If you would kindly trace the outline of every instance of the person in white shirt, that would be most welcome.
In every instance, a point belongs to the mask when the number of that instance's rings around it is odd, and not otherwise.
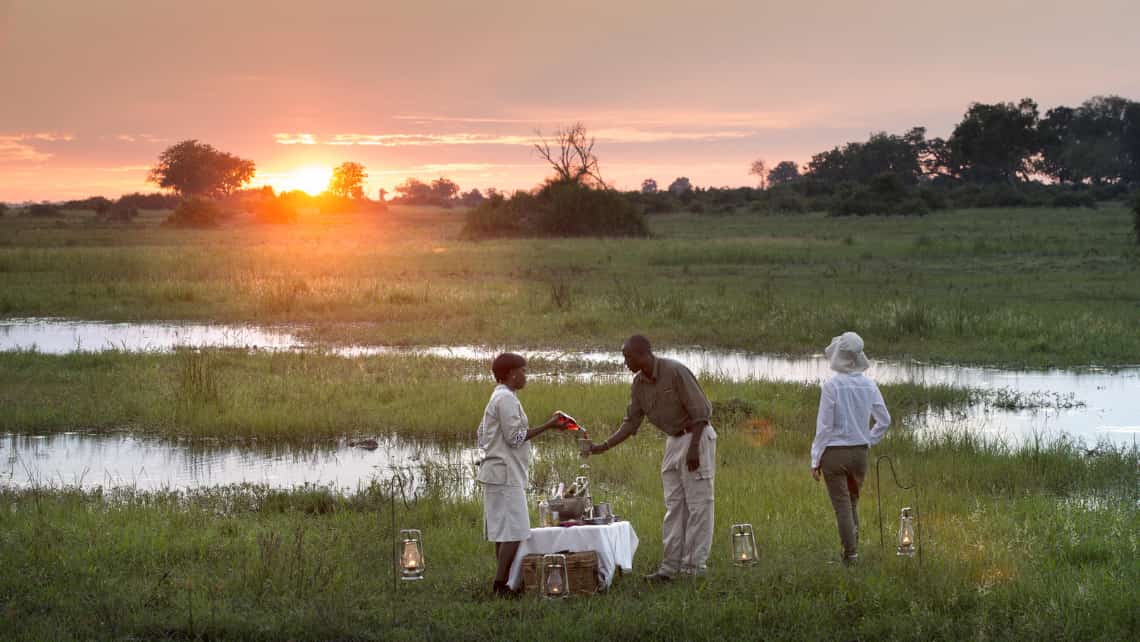
[[[503,352],[493,361],[492,370],[498,384],[492,393],[477,432],[477,444],[484,452],[476,479],[484,488],[484,536],[489,541],[494,542],[498,567],[492,590],[495,595],[511,595],[507,582],[509,570],[522,540],[528,539],[530,534],[529,514],[526,496],[531,455],[530,439],[558,425],[557,414],[537,428],[530,428],[527,417],[515,392],[526,386],[526,361],[521,355]]]
[[[868,448],[880,442],[890,425],[891,418],[877,384],[862,372],[869,367],[862,338],[854,332],[846,332],[834,338],[824,352],[836,374],[822,385],[815,438],[811,448],[811,476],[817,481],[824,480],[834,510],[843,551],[843,563],[852,565],[857,559],[857,544],[859,525],[857,508],[860,491],[868,468]]]

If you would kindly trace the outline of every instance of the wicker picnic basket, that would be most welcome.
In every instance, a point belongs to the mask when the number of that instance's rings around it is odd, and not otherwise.
[[[570,591],[571,595],[591,595],[597,592],[603,586],[598,568],[598,557],[595,551],[584,552],[565,553],[567,571],[569,579]],[[522,562],[522,569],[524,589],[527,593],[538,593],[540,589],[542,555],[538,554],[525,555]]]

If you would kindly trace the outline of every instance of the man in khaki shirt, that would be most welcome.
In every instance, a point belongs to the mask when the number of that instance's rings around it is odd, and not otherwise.
[[[645,416],[667,436],[661,471],[666,507],[663,529],[664,553],[660,568],[645,579],[652,581],[668,581],[678,574],[702,575],[705,571],[713,534],[716,433],[710,423],[711,405],[691,371],[681,363],[654,355],[648,339],[636,334],[626,341],[622,350],[626,366],[635,373],[629,406],[621,427],[601,444],[590,446],[589,454],[602,454],[637,432]]]

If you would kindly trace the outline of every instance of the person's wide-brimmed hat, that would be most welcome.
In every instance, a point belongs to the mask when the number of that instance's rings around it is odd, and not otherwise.
[[[832,369],[838,372],[848,374],[860,373],[866,370],[870,364],[864,352],[864,341],[858,334],[849,331],[833,338],[824,353],[828,360]]]

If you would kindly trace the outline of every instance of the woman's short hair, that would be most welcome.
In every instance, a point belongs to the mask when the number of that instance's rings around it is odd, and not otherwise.
[[[512,370],[526,366],[526,359],[520,355],[513,353],[502,353],[493,360],[492,367],[492,371],[497,382],[504,382]]]

